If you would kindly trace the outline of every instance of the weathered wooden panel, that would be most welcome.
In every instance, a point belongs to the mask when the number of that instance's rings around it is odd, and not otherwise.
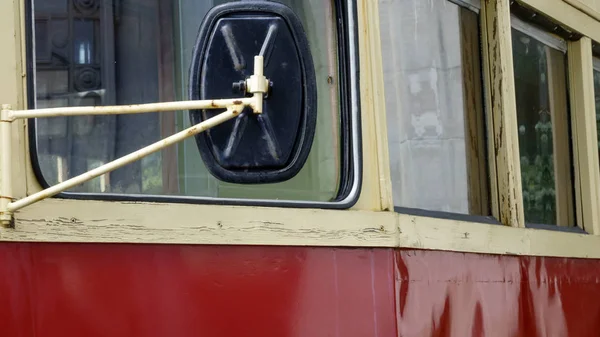
[[[599,20],[600,20],[600,0],[562,0],[579,9],[589,15]]]

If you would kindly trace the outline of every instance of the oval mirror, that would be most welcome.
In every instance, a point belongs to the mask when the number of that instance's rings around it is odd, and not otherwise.
[[[263,56],[263,72],[269,85],[259,114],[248,106],[237,117],[196,136],[196,141],[202,158],[212,175],[223,181],[243,184],[280,182],[294,177],[306,162],[313,140],[316,126],[317,100],[315,73],[307,37],[299,19],[288,6],[268,1],[242,1],[216,6],[206,16],[201,26],[194,50],[190,72],[190,99],[195,100],[250,97],[246,81],[253,75],[255,56]],[[190,111],[191,123],[197,124],[224,111],[223,109]]]

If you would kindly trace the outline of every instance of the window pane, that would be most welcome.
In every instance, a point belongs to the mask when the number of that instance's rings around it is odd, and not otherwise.
[[[564,52],[549,44],[555,37],[541,33],[534,29],[512,29],[512,38],[520,159],[525,219],[526,223],[573,225],[573,196],[571,180],[572,169],[570,152],[569,117],[567,102],[567,89],[566,56]],[[529,27],[518,21],[518,27]]]
[[[215,5],[227,2],[222,0],[133,0],[84,2],[71,0],[57,1],[51,6],[44,0],[35,0],[35,18],[37,107],[129,104],[188,99],[188,75],[193,47],[202,17]],[[145,194],[328,201],[335,197],[340,183],[341,162],[337,35],[333,1],[311,0],[286,0],[281,2],[293,8],[303,21],[312,50],[317,78],[318,106],[317,132],[308,161],[300,173],[292,179],[283,183],[247,186],[224,183],[212,177],[202,162],[195,141],[191,139],[73,189],[77,192]],[[188,111],[173,113],[38,119],[36,123],[38,157],[43,178],[52,185],[129,153],[190,126]]]
[[[388,134],[394,202],[395,206],[469,214],[488,215],[487,190],[488,178],[485,165],[485,146],[481,78],[478,18],[477,14],[447,1],[390,0],[379,2]]]

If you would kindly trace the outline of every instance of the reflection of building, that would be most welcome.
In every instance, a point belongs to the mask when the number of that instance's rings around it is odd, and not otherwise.
[[[161,37],[162,29],[171,29],[171,22],[163,26],[159,23],[163,15],[170,15],[168,10],[160,11],[171,1],[147,0],[104,1],[100,0],[45,0],[35,2],[36,74],[37,108],[60,106],[105,105],[149,102],[174,99],[172,80],[158,80],[162,73],[173,74],[171,38],[164,46]],[[51,183],[79,174],[93,167],[128,153],[158,139],[160,132],[157,114],[130,116],[102,116],[66,118],[55,118],[37,121],[38,149],[44,177]],[[102,178],[100,186],[87,186],[81,190],[142,192],[141,173],[141,163],[137,162]],[[174,129],[174,122],[164,121],[165,128],[168,124]]]
[[[464,14],[459,7],[446,1],[434,2],[414,0],[391,0],[379,2],[386,103],[391,171],[393,183],[394,202],[397,206],[463,213],[467,213],[469,209],[467,162],[467,138],[464,121],[466,114],[476,111],[466,111],[463,87],[462,43],[460,32],[465,16],[475,16],[471,13]]]
[[[161,101],[187,100],[188,96],[188,71],[199,27],[205,14],[214,6],[230,0],[34,0],[36,45],[36,84],[37,107],[147,103]],[[319,9],[309,0],[277,0],[292,8],[303,20],[308,33],[318,78],[319,112],[316,140],[307,163],[298,176],[287,182],[250,187],[219,182],[205,169],[194,140],[190,139],[79,187],[78,192],[101,192],[157,194],[176,194],[192,196],[267,198],[326,200],[335,197],[340,173],[339,134],[339,110],[335,26],[331,20],[332,3]],[[52,184],[134,151],[191,124],[186,111],[173,113],[65,118],[37,120],[38,156],[43,177]]]

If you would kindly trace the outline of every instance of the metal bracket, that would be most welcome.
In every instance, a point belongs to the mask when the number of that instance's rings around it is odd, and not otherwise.
[[[11,105],[3,105],[0,114],[0,225],[4,227],[14,227],[14,212],[27,206],[55,195],[75,186],[112,171],[142,158],[227,121],[239,115],[245,106],[251,107],[256,114],[262,113],[264,95],[267,94],[270,82],[263,74],[263,56],[254,56],[254,74],[246,80],[247,91],[253,96],[236,99],[225,99],[186,101],[114,106],[70,107],[24,110],[12,110]],[[14,201],[12,190],[11,155],[12,122],[19,119],[65,116],[100,115],[110,115],[204,109],[224,109],[225,111],[202,122],[136,151],[72,178],[21,199]]]

